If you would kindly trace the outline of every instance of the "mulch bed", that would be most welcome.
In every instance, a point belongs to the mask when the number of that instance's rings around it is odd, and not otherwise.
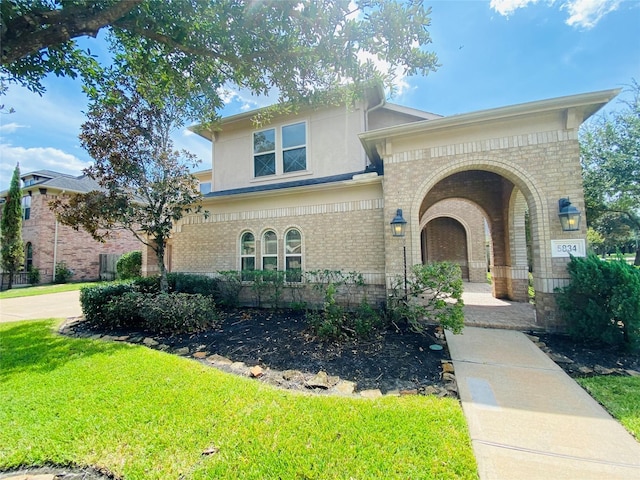
[[[186,347],[192,352],[201,351],[218,354],[234,361],[244,362],[249,366],[257,365],[280,371],[293,369],[314,374],[322,370],[329,375],[356,382],[356,390],[380,389],[383,393],[394,390],[419,389],[428,385],[444,385],[441,378],[441,360],[450,358],[443,340],[436,340],[436,327],[429,329],[426,336],[399,329],[394,329],[377,333],[366,339],[348,339],[341,341],[324,341],[316,337],[309,329],[303,313],[252,309],[224,311],[222,321],[217,328],[200,333],[168,336],[126,331],[99,332],[82,323],[74,327],[76,331],[85,335],[103,333],[115,336],[130,335],[133,341],[142,341],[142,337],[150,337],[174,351]],[[445,347],[439,351],[433,351],[429,347],[437,342]]]

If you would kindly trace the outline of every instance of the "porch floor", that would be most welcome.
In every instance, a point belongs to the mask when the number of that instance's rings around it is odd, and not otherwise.
[[[493,298],[491,285],[487,283],[476,283],[464,282],[463,287],[464,291],[462,297],[464,302],[465,326],[499,328],[521,330],[536,330],[540,328],[536,322],[536,312],[533,304]]]

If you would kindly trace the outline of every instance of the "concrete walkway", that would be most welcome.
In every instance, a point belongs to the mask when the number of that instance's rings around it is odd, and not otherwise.
[[[528,303],[510,301],[493,297],[491,284],[485,283],[474,283],[464,282],[463,287],[463,293],[465,325],[480,327],[490,327],[523,330],[538,330],[542,328],[536,322],[536,312],[534,306]]]
[[[70,291],[66,292],[0,300],[0,323],[32,319],[55,318],[65,318],[78,316],[82,315],[79,299],[80,291]]]
[[[571,378],[567,375],[522,333],[517,331],[466,327],[462,335],[446,334],[463,408],[468,424],[481,480],[504,479],[585,480],[640,479],[640,444]]]

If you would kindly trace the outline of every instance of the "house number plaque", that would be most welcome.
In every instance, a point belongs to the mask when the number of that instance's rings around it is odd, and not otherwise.
[[[586,256],[586,247],[584,239],[573,239],[571,240],[551,240],[551,247],[552,257],[568,257],[571,255],[577,257],[582,257]]]

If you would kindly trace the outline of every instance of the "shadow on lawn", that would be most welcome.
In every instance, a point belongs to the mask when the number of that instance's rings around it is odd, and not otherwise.
[[[60,367],[69,362],[80,358],[99,354],[116,352],[128,346],[116,343],[95,341],[58,336],[54,331],[55,320],[47,321],[32,321],[2,328],[0,332],[0,381],[21,372],[48,372]]]

